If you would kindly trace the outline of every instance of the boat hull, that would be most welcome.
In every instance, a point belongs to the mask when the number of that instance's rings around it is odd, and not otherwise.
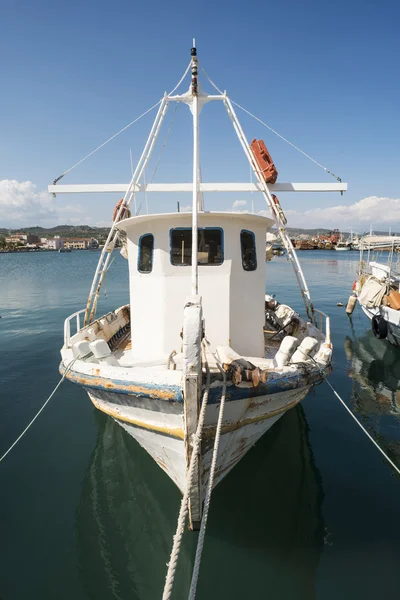
[[[384,316],[381,312],[379,308],[368,308],[361,304],[360,305],[363,311],[370,320],[375,316],[383,316],[387,325],[388,333],[385,339],[393,345],[400,348],[400,322],[395,323],[391,322],[392,321]]]
[[[309,430],[302,407],[290,411],[247,453],[212,499],[212,534],[207,539],[206,576],[200,582],[198,597],[208,597],[211,581],[215,598],[259,598],[267,580],[269,589],[280,590],[281,597],[299,600],[315,600],[315,582],[320,554],[324,548],[324,524],[322,512],[323,493],[321,476],[315,466],[309,439]],[[104,597],[104,590],[116,590],[115,596],[121,598],[139,597],[143,600],[161,598],[165,580],[165,565],[170,559],[171,541],[176,529],[176,516],[179,497],[165,476],[158,477],[151,460],[114,421],[98,413],[96,419],[97,442],[82,482],[79,507],[75,514],[76,536],[80,559],[79,564],[80,581],[89,598]],[[174,587],[174,598],[187,598],[193,568],[193,537],[184,535]],[[222,553],[227,566],[221,571]]]
[[[112,417],[120,425],[145,449],[183,492],[186,484],[188,443],[185,435],[184,420],[184,403],[172,400],[168,401],[130,396],[113,391],[109,392],[93,388],[87,388],[88,395],[96,408]],[[309,391],[310,385],[259,396],[244,394],[242,398],[238,398],[238,388],[234,389],[231,396],[228,392],[224,415],[215,480],[216,486],[240,460],[261,436],[265,434],[283,414],[298,404]],[[207,485],[215,435],[215,429],[221,403],[214,397],[207,407],[201,447],[199,474],[203,498]]]

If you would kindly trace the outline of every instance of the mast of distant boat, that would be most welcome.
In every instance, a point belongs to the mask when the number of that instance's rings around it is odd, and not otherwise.
[[[198,98],[198,80],[197,51],[195,45],[195,39],[193,39],[193,46],[191,50],[191,86],[192,102],[191,107],[193,118],[193,180],[192,203],[192,292],[192,296],[198,295],[198,212],[199,208],[198,203],[199,181],[200,164],[199,159],[199,121]]]

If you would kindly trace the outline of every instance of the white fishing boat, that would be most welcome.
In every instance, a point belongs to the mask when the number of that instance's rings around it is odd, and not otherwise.
[[[389,231],[388,235],[378,235],[373,232],[371,227],[369,234],[363,235],[359,241],[358,245],[358,249],[367,251],[371,250],[380,251],[391,251],[392,247],[397,252],[400,248],[400,236],[392,235]]]
[[[266,240],[266,261],[270,261],[275,256],[284,256],[284,251],[280,242],[280,237],[275,234],[267,231]]]
[[[339,240],[336,245],[335,248],[336,251],[349,251],[351,248],[350,242],[349,244],[348,241],[345,241],[342,235],[341,235]]]
[[[391,344],[382,344],[376,339],[371,331],[367,331],[361,338],[346,338],[344,346],[346,357],[349,362],[348,375],[353,381],[351,397],[351,403],[355,409],[365,415],[382,417],[388,414],[399,416],[400,410],[400,364],[398,358],[398,352]]]
[[[202,517],[202,506],[209,477],[214,440],[220,436],[214,484],[218,484],[253,445],[284,413],[299,403],[313,386],[329,372],[332,352],[329,317],[313,306],[304,275],[285,227],[286,219],[274,191],[345,191],[348,187],[340,181],[332,184],[275,183],[277,172],[261,140],[248,143],[231,100],[225,92],[207,93],[198,85],[197,51],[193,46],[189,68],[191,78],[188,91],[179,95],[174,91],[163,96],[146,144],[129,184],[59,185],[56,180],[49,188],[50,193],[123,192],[124,196],[116,207],[112,226],[98,263],[86,307],[66,318],[60,370],[70,380],[85,388],[94,406],[114,419],[140,443],[182,491],[189,490],[190,526],[197,529]],[[257,183],[205,183],[201,181],[199,130],[199,114],[204,104],[217,101],[226,109]],[[145,183],[143,176],[169,106],[175,103],[187,104],[192,114],[193,146],[193,180],[189,183]],[[307,315],[305,320],[281,299],[281,303],[265,293],[266,277],[265,233],[276,226],[300,287]],[[130,302],[97,319],[96,310],[101,285],[110,263],[110,255],[118,239],[122,239],[129,266]],[[205,212],[202,195],[208,192],[256,192],[261,194],[270,210],[270,217],[232,212]],[[129,207],[135,204],[137,191],[173,193],[192,192],[192,213],[130,215]],[[221,414],[220,429],[217,433],[217,422]]]
[[[371,249],[368,245],[367,260],[364,262],[364,247],[361,243],[360,260],[360,266],[357,279],[353,285],[353,291],[345,311],[351,315],[358,301],[363,311],[370,320],[373,333],[379,339],[385,339],[396,346],[400,346],[400,270],[398,261],[394,262],[394,255],[395,241],[393,240],[391,250],[387,257],[387,263],[370,260]]]

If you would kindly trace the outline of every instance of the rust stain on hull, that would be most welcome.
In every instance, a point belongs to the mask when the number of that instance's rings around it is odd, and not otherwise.
[[[94,374],[90,376],[86,376],[75,371],[69,371],[66,378],[73,382],[88,388],[98,388],[107,391],[113,391],[125,394],[131,394],[137,396],[149,397],[169,401],[182,401],[175,389],[162,388],[154,386],[147,387],[136,384],[131,384],[123,382],[114,383],[113,381],[99,375],[100,369],[94,369]],[[62,375],[65,371],[65,367],[61,363],[59,371]]]
[[[222,425],[221,432],[223,434],[232,432],[248,425],[266,420],[272,418],[285,412],[296,406],[304,398],[302,397],[278,409],[276,409],[266,414],[253,417],[249,417],[235,423],[230,423]],[[215,436],[215,426],[213,426],[205,429],[203,433],[203,438],[211,438]]]
[[[96,400],[93,397],[89,396],[93,404],[97,409],[106,414],[120,421],[134,425],[140,428],[148,430],[170,436],[179,439],[184,439],[184,433],[182,429],[176,428],[171,428],[159,426],[151,424],[131,418],[121,414],[117,411],[109,408],[102,405]]]

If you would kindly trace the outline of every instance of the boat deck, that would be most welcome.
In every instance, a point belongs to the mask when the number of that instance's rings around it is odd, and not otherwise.
[[[264,357],[242,357],[252,362],[261,368],[266,368],[270,366],[270,361],[274,359],[279,348],[284,334],[279,334],[275,331],[264,330],[265,342],[265,352]],[[133,361],[131,355],[132,345],[131,332],[129,331],[116,345],[113,349],[113,354],[120,364],[122,366],[136,366]],[[218,366],[211,352],[208,356],[209,369],[218,371]],[[158,363],[157,366],[168,366],[168,358],[166,360]],[[172,361],[172,369],[174,364]]]

